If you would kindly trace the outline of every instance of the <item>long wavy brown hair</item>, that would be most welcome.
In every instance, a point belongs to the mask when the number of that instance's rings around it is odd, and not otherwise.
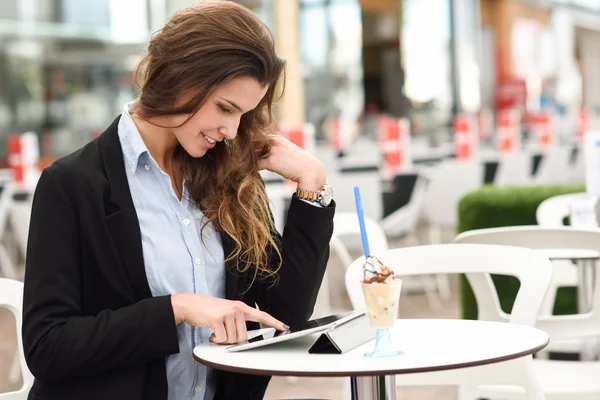
[[[135,111],[145,119],[167,115],[194,114],[219,86],[239,77],[252,77],[269,90],[256,108],[242,116],[235,140],[219,142],[201,158],[193,158],[179,145],[174,152],[174,165],[181,169],[191,199],[201,208],[208,222],[216,229],[227,234],[235,244],[235,249],[226,261],[235,260],[239,271],[244,273],[253,267],[253,281],[258,277],[276,277],[282,261],[264,186],[258,171],[257,162],[270,151],[268,134],[273,130],[272,105],[276,96],[276,88],[283,88],[285,62],[276,55],[273,37],[266,25],[249,9],[229,1],[218,0],[201,3],[182,9],[173,15],[163,28],[153,35],[146,54],[137,68],[136,79],[140,92]],[[191,92],[193,96],[184,104],[176,103],[182,94]],[[280,260],[277,264],[268,261],[273,254]]]

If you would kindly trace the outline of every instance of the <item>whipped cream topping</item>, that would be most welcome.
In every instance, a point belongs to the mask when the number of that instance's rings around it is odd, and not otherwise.
[[[391,284],[394,279],[394,271],[389,268],[382,263],[376,256],[370,255],[363,266],[363,277],[362,282],[371,284],[374,283]]]

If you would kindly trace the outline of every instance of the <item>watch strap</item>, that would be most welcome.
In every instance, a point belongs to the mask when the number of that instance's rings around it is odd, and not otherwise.
[[[307,200],[316,202],[319,200],[320,192],[318,191],[311,191],[306,189],[298,188],[297,189],[296,193],[299,198]]]

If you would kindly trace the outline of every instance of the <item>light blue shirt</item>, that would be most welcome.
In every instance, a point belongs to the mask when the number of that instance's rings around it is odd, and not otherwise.
[[[160,168],[149,152],[137,128],[129,114],[129,103],[123,111],[117,130],[122,148],[127,178],[140,226],[145,269],[152,295],[159,296],[187,292],[225,298],[225,273],[223,249],[219,234],[208,225],[202,232],[204,240],[200,237],[203,215],[195,204],[187,200],[188,196],[185,187],[181,202],[177,197],[172,187],[170,177]],[[200,400],[213,400],[216,384],[213,370],[195,361],[191,351],[197,344],[207,342],[212,330],[208,328],[198,328],[182,322],[177,328],[180,353],[165,357],[169,400],[195,399]]]

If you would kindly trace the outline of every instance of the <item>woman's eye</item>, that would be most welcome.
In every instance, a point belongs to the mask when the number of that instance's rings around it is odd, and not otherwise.
[[[224,113],[229,114],[231,113],[231,110],[230,109],[223,106],[219,106],[220,110]]]

